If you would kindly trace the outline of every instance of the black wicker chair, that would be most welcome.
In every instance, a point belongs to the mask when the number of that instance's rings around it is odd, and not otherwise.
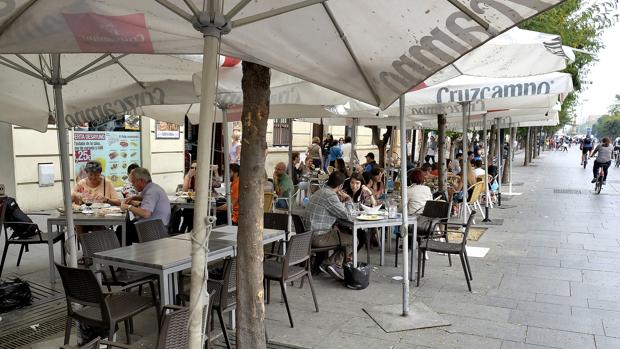
[[[110,293],[103,293],[94,273],[90,270],[63,266],[56,263],[56,267],[60,275],[66,296],[68,316],[66,322],[64,344],[68,344],[73,320],[77,320],[84,324],[96,327],[109,329],[108,339],[112,340],[117,323],[124,322],[127,336],[127,343],[130,344],[130,321],[132,317],[154,306],[159,306],[156,296],[157,291],[152,280],[146,280],[123,287],[120,292]],[[142,296],[131,290],[134,288],[146,284],[150,285],[151,296]],[[82,307],[74,307],[75,303]]]
[[[462,267],[466,278],[468,288],[470,292],[472,291],[470,282],[473,278],[466,250],[467,239],[476,211],[472,211],[466,224],[439,223],[445,226],[445,228],[441,230],[446,233],[446,241],[433,240],[431,235],[427,236],[426,239],[422,240],[419,246],[418,257],[418,267],[417,284],[419,287],[420,277],[424,277],[426,260],[423,257],[426,251],[431,252],[444,253],[449,255],[458,254],[461,260]],[[457,243],[449,242],[447,240],[447,234],[451,232],[462,234],[462,241]]]
[[[141,243],[145,242],[152,241],[164,238],[169,237],[168,229],[159,218],[154,220],[141,221],[134,223],[136,230],[139,242]]]
[[[310,252],[312,237],[312,233],[304,233],[291,236],[287,244],[287,253],[283,256],[278,254],[279,260],[265,260],[264,265],[264,277],[266,296],[266,303],[269,303],[270,297],[270,281],[275,281],[279,282],[291,327],[294,327],[293,321],[288,301],[287,292],[285,284],[291,282],[307,277],[310,287],[316,311],[318,312],[319,308],[312,282],[312,277],[310,267]]]
[[[223,313],[233,311],[236,307],[236,295],[237,263],[236,258],[226,258],[224,261],[222,277],[222,280],[209,279],[207,285],[209,293],[214,292],[213,303],[213,308],[217,313],[221,325],[221,329],[228,349],[232,348],[231,347],[225,324],[224,322]]]

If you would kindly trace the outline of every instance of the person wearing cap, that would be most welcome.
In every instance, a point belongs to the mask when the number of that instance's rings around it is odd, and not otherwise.
[[[73,203],[80,205],[86,203],[107,203],[118,206],[122,203],[111,181],[102,176],[102,167],[100,163],[96,161],[89,161],[85,166],[84,170],[88,176],[80,180],[74,188],[71,195]]]
[[[366,163],[364,166],[364,172],[370,172],[374,169],[373,168],[377,167],[377,164],[375,160],[375,156],[374,153],[370,152],[366,155]]]

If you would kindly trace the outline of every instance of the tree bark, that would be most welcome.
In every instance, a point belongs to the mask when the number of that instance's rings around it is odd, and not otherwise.
[[[372,139],[373,143],[378,147],[379,155],[379,163],[380,168],[385,166],[385,149],[391,137],[392,132],[393,128],[392,126],[387,126],[386,131],[381,138],[380,135],[380,128],[377,126],[366,126],[371,129],[372,133]]]
[[[237,258],[240,272],[237,276],[237,304],[240,305],[236,308],[237,324],[236,332],[237,342],[237,348],[266,348],[264,316],[265,316],[263,279],[263,262],[264,258],[263,243],[263,210],[264,198],[263,187],[265,168],[265,159],[267,147],[266,139],[267,123],[269,114],[270,82],[270,69],[244,60],[242,64],[243,72],[242,84],[243,98],[242,129],[242,144],[240,178],[239,190],[243,193],[243,200],[239,200],[238,242]]]
[[[416,129],[412,129],[412,140],[411,153],[411,157],[410,159],[411,163],[415,164],[415,156],[416,146],[417,138],[416,140],[417,135],[417,131]]]
[[[497,144],[496,125],[492,124],[490,129],[489,146],[489,153],[490,157],[488,158],[492,159],[496,157],[497,155]]]
[[[524,162],[524,166],[526,166],[529,164],[530,144],[530,128],[528,127],[527,129],[525,141],[525,145]]]
[[[438,129],[438,145],[437,143],[438,152],[437,156],[438,158],[439,168],[438,186],[440,191],[447,193],[447,172],[445,151],[446,141],[446,124],[447,122],[446,115],[442,114],[437,115]]]
[[[423,129],[419,131],[421,132],[421,137],[420,146],[418,160],[420,164],[420,165],[424,163],[427,150],[427,136],[428,136],[424,129]]]

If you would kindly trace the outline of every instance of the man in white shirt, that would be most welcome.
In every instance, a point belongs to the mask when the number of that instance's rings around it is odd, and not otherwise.
[[[342,158],[347,166],[348,165],[349,165],[351,157],[351,143],[352,139],[349,135],[344,138],[344,142],[341,147],[342,154]],[[357,160],[357,158],[354,153],[353,156],[353,161]]]

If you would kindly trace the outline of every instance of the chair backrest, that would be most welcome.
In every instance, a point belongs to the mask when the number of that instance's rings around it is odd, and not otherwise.
[[[5,217],[6,206],[7,196],[0,196],[0,234],[3,229],[5,232],[5,244],[7,240],[8,242],[8,234],[4,225]]]
[[[484,181],[480,181],[482,182],[477,182],[473,185],[470,187],[473,188],[472,194],[468,199],[468,203],[471,204],[477,202],[481,194],[484,190]]]
[[[212,320],[212,310],[216,295],[216,291],[215,290],[209,293],[209,300],[208,305],[205,305],[203,312],[203,322],[202,322],[204,326],[203,331],[205,342],[205,348],[210,348],[211,346],[207,343],[213,338],[210,338],[210,327]]]
[[[475,209],[474,211],[473,209],[469,216],[466,224],[464,227],[463,235],[463,239],[461,243],[462,247],[462,249],[465,249],[470,228],[473,223],[474,217],[476,213]]]
[[[292,216],[292,220],[294,227],[296,235],[297,234],[305,233],[307,231],[305,227],[302,219],[301,216],[294,214]]]
[[[145,242],[152,241],[164,238],[169,237],[168,230],[160,218],[154,220],[149,220],[136,222],[135,226],[139,242],[141,243]]]
[[[449,218],[450,203],[446,201],[440,200],[428,200],[425,204],[422,214],[422,216],[433,218]]]
[[[74,268],[65,266],[55,263],[57,269],[60,275],[67,300],[67,304],[69,315],[73,313],[72,303],[75,303],[87,306],[99,307],[103,314],[102,319],[104,322],[109,318],[105,312],[107,312],[107,308],[103,306],[104,298],[99,284],[94,274],[90,269]]]
[[[288,274],[288,267],[297,265],[310,259],[311,250],[312,232],[297,234],[291,236],[287,245],[287,249],[286,254],[284,259],[283,278],[286,278]]]
[[[277,213],[266,212],[264,215],[264,229],[272,229],[279,230],[288,231],[288,214],[282,213]]]
[[[273,203],[273,193],[265,192],[264,195],[264,212],[267,213],[272,211]]]
[[[189,326],[190,308],[185,307],[168,314],[162,314],[162,322],[157,342],[156,349],[184,349],[189,347]]]
[[[89,261],[95,253],[109,250],[122,247],[118,239],[118,238],[113,230],[102,230],[98,231],[94,231],[89,233],[78,235],[83,248],[83,257]]]
[[[236,303],[237,269],[237,261],[235,257],[230,258],[226,258],[224,261],[223,270],[223,282],[222,289],[220,295],[220,301],[219,303],[222,308],[225,308],[231,305]]]

